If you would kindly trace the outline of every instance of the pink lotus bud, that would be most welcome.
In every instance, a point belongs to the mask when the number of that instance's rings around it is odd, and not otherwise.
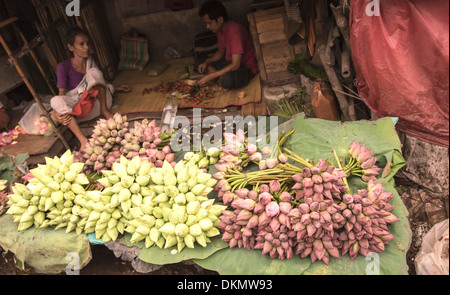
[[[314,183],[311,178],[305,178],[302,180],[302,184],[304,188],[312,188],[314,184]]]
[[[352,211],[354,215],[359,215],[362,211],[362,205],[360,204],[355,204],[354,209],[353,207]]]
[[[268,185],[264,184],[262,185],[261,185],[260,189],[260,193],[264,193],[265,192],[269,193],[270,191],[270,187]]]
[[[387,192],[383,192],[379,197],[380,200],[382,200],[387,203],[388,202],[394,197],[393,193]]]
[[[163,160],[165,159],[165,155],[162,151],[158,151],[157,153],[156,151],[156,157],[157,159],[162,161]]]
[[[310,170],[314,178],[315,175],[319,176],[318,175],[322,172],[319,167],[315,166],[313,167],[311,167]]]
[[[324,172],[320,175],[322,176],[323,182],[335,182],[337,180],[337,176],[329,173],[328,172]]]
[[[312,220],[319,220],[320,218],[320,214],[318,212],[314,211],[312,212],[311,212],[310,216]]]
[[[310,188],[304,188],[303,190],[304,194],[305,202],[308,202],[305,200],[310,199],[311,199],[312,202],[312,198],[310,198],[314,193],[314,191],[312,187],[308,187]]]
[[[262,255],[266,255],[267,254],[271,251],[272,251],[273,248],[272,243],[270,243],[266,241],[267,242],[264,242],[263,246]]]
[[[260,160],[259,164],[259,168],[260,170],[264,170],[268,168],[267,167],[266,160]]]
[[[279,229],[281,225],[277,218],[274,218],[270,221],[269,226],[272,230],[274,232],[278,231],[278,229]]]
[[[259,195],[259,202],[263,205],[268,205],[271,201],[273,197],[270,193],[266,192],[264,192]]]
[[[292,179],[295,181],[293,182],[301,183],[303,179],[303,175],[301,174],[296,174],[292,176]]]
[[[361,145],[355,141],[353,141],[350,146],[348,151],[349,155],[355,158],[356,158],[359,153],[360,148],[361,150]]]
[[[265,211],[265,205],[261,204],[262,203],[257,203],[254,209],[253,210],[254,214],[260,214]]]
[[[332,200],[325,200],[323,194],[319,193],[316,192],[312,197],[314,202],[316,202],[320,203],[320,210],[325,210],[329,205],[330,204],[326,202]]]
[[[268,217],[273,217],[277,216],[280,212],[280,210],[279,205],[275,202],[270,202],[266,207],[265,212],[266,212]]]
[[[157,146],[162,143],[162,139],[161,139],[158,137],[152,142]],[[155,136],[156,138],[156,133]]]
[[[314,175],[313,173],[312,178],[312,182],[313,180],[314,184],[322,184],[323,182],[323,180],[321,176],[319,175]]]
[[[253,190],[251,191],[249,191],[248,194],[248,198],[249,198],[256,201],[257,200],[259,195],[258,192],[257,192]]]
[[[399,220],[395,215],[391,214],[390,215],[383,217],[383,220],[387,223],[389,224],[399,221]]]
[[[293,200],[292,194],[291,196],[288,192],[282,192],[279,197],[282,202],[289,202]]]
[[[302,203],[304,204],[300,204],[298,208],[298,210],[301,212],[299,213],[305,214],[310,212],[310,206],[308,204]]]
[[[325,223],[329,223],[332,222],[331,216],[327,211],[324,211],[320,212],[321,219],[322,217]]]
[[[275,180],[272,180],[269,185],[271,193],[272,192],[277,192],[281,189],[281,185],[279,181]]]
[[[361,204],[364,206],[362,207],[367,207],[372,205],[373,203],[373,202],[366,198],[362,198],[364,199],[361,199]]]
[[[255,208],[256,204],[256,202],[254,200],[250,199],[246,199],[244,200],[243,200],[241,208],[247,210],[251,211],[252,210]]]
[[[251,154],[251,156],[249,158],[250,161],[256,162],[260,162],[262,159],[262,154],[258,152]]]
[[[364,148],[364,150],[361,150],[361,151],[357,157],[356,159],[359,164],[363,163],[368,160],[371,156],[372,152],[372,150],[368,150]]]
[[[267,214],[265,210],[264,213],[263,211],[259,217],[258,224],[259,227],[263,227],[269,224],[269,223],[272,219],[271,217],[267,216]]]
[[[226,206],[227,205],[231,204],[236,196],[236,195],[231,192],[225,192],[223,196],[223,202]]]
[[[223,172],[215,172],[217,173],[213,174],[213,178],[217,180],[221,180],[225,178],[225,173]]]
[[[174,153],[170,153],[166,155],[165,160],[170,163],[174,161],[175,155]]]
[[[322,193],[324,189],[322,184],[314,184],[313,188],[316,193],[320,194]]]
[[[361,168],[364,169],[368,169],[375,165],[375,164],[377,160],[377,158],[375,157],[371,157],[361,164]]]
[[[277,166],[279,163],[278,159],[274,158],[271,158],[266,160],[266,164],[268,169],[271,169]]]
[[[346,219],[350,219],[353,214],[351,211],[352,210],[346,209],[342,212],[342,214]]]
[[[378,176],[380,171],[381,171],[381,168],[375,167],[374,167],[367,169],[363,170],[363,175],[369,177],[374,177]]]
[[[255,154],[257,151],[257,146],[253,144],[248,144],[245,149],[248,154],[251,155]]]
[[[302,174],[304,178],[310,178],[312,176],[311,171],[309,168],[306,167],[302,169]]]
[[[340,223],[346,219],[339,213],[335,213],[332,217],[333,221],[337,223]]]
[[[288,214],[288,217],[295,218],[300,218],[301,214],[300,216],[300,212],[298,208],[294,208],[296,209],[292,209]]]
[[[168,154],[172,152],[171,148],[169,147],[171,146],[165,146],[164,148],[163,146],[162,152],[167,155]]]
[[[266,146],[261,149],[261,153],[264,155],[268,155],[272,152],[271,151],[270,147]]]
[[[240,189],[238,189],[234,191],[234,195],[235,194],[240,198],[245,199],[243,198],[247,198],[249,191],[248,189],[244,188]]]
[[[314,202],[310,204],[310,210],[313,211],[319,211],[320,207],[320,203],[316,202]]]
[[[395,206],[388,203],[384,204],[384,206],[383,210],[384,210],[388,212],[393,211],[391,210],[395,209]]]
[[[291,203],[287,202],[281,202],[279,206],[282,213],[287,215],[292,210],[292,206]]]
[[[301,223],[306,225],[310,223],[311,221],[311,219],[310,214],[306,213],[307,214],[303,214],[300,221]]]
[[[296,200],[300,200],[304,198],[304,192],[302,191],[297,191],[296,194],[295,198]]]
[[[296,190],[298,191],[302,189],[303,187],[302,183],[300,182],[296,183],[295,184],[292,188],[292,190]]]
[[[220,172],[227,172],[228,168],[228,165],[224,164],[215,164],[214,167]]]
[[[310,238],[311,237],[313,236],[317,229],[316,228],[312,223],[310,223],[306,226],[307,234]]]
[[[278,159],[280,163],[287,163],[289,159],[288,156],[282,153],[280,155],[279,153]]]
[[[245,220],[249,220],[253,215],[251,211],[247,210],[245,210],[245,209],[241,211],[238,215],[236,220],[238,221]]]
[[[259,216],[255,214],[249,219],[249,220],[246,226],[247,228],[251,229],[256,227],[257,225],[258,227]]]
[[[353,203],[354,200],[352,195],[348,194],[345,194],[343,197],[343,201],[345,204],[349,204]]]

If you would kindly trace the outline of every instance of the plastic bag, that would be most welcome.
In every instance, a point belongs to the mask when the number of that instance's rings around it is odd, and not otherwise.
[[[431,230],[424,236],[421,249],[417,255],[415,260],[416,272],[419,275],[449,275],[449,219],[447,219],[433,226]]]
[[[449,142],[449,1],[445,0],[424,1],[420,0],[397,0],[395,1],[351,1],[350,34],[352,57],[355,67],[359,94],[368,107],[380,117],[399,117],[397,129],[415,138],[448,148]]]
[[[21,120],[20,120],[19,124],[26,133],[32,135],[41,135],[50,136],[55,131],[55,127],[43,113],[37,103],[33,103],[25,113]],[[52,107],[48,104],[43,104],[46,109],[50,109]],[[54,117],[54,122],[57,122],[55,118]]]

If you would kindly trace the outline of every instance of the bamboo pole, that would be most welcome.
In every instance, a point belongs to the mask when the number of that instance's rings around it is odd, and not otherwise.
[[[28,48],[27,53],[31,56],[38,68],[45,81],[51,92],[53,96],[57,95],[53,87],[47,77],[36,55],[32,49],[29,45],[28,41],[22,33],[13,22],[13,27],[15,28],[23,42],[24,42],[24,48]]]
[[[58,129],[49,112],[44,106],[40,100],[36,92],[20,66],[18,63],[9,47],[5,41],[1,33],[0,34],[0,43],[1,43],[20,76],[26,85],[33,97],[37,103],[41,110],[48,119],[50,123],[54,126],[55,132],[63,144],[66,149],[70,149],[69,145],[62,135]],[[7,20],[0,23],[0,29],[5,26],[12,23],[18,19],[16,18],[12,18]]]

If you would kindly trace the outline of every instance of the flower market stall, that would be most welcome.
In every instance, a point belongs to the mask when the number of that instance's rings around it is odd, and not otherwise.
[[[78,267],[82,268],[91,260],[90,245],[93,241],[108,244],[124,241],[127,246],[140,248],[139,259],[149,264],[164,265],[190,260],[203,268],[216,271],[220,274],[290,274],[407,274],[406,253],[411,242],[408,213],[393,185],[393,176],[405,163],[401,153],[401,147],[392,118],[344,123],[306,118],[300,115],[279,126],[279,137],[275,145],[262,144],[252,145],[245,130],[225,134],[218,148],[210,148],[197,152],[173,152],[170,146],[171,134],[165,134],[152,122],[146,119],[131,126],[126,117],[116,114],[113,120],[98,120],[86,154],[81,155],[67,151],[59,157],[45,159],[46,163],[31,170],[32,178],[24,184],[15,184],[9,197],[7,213],[0,217],[0,246],[14,253],[24,263],[44,273],[59,273],[67,270],[67,252],[78,255]]]

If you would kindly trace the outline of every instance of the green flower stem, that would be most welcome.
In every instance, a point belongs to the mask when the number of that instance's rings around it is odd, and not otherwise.
[[[302,157],[285,148],[283,149],[290,155],[287,155],[287,157],[297,162],[303,166],[306,167],[310,168],[314,166],[313,165],[307,161]]]
[[[341,163],[337,154],[335,150],[333,148],[332,150],[333,154],[335,158],[339,168],[342,170],[343,170]],[[344,177],[343,180],[346,185],[347,189],[350,194],[352,194],[350,188],[349,183],[348,185],[347,177]]]

